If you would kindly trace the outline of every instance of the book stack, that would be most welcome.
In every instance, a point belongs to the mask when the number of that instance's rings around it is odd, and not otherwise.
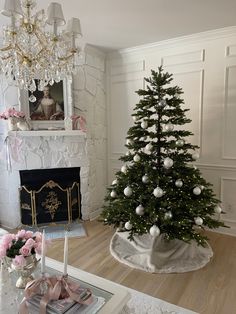
[[[105,304],[105,300],[104,298],[93,295],[93,300],[91,304],[87,305],[78,303],[68,298],[64,299],[54,300],[56,301],[50,301],[47,306],[46,311],[47,314],[94,314],[98,312],[101,307]],[[32,297],[33,298],[28,299],[27,303],[29,311],[30,314],[38,314],[40,311],[40,302],[43,296],[38,294],[37,294]],[[81,295],[81,299],[85,301],[88,296],[88,292],[85,290]]]

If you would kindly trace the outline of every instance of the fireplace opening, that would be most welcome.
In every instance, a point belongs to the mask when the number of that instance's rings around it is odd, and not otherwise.
[[[19,190],[20,199],[21,224],[35,226],[41,224],[65,222],[69,223],[81,217],[81,205],[80,182],[80,167],[73,167],[71,168],[61,168],[25,170],[20,171],[20,176],[21,186]]]

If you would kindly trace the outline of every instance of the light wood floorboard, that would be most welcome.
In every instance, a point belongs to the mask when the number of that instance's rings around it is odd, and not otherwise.
[[[109,250],[110,240],[114,232],[112,228],[105,226],[102,223],[95,221],[84,223],[88,234],[88,237],[69,239],[69,264],[73,266],[134,289],[169,302],[192,310],[202,314],[232,314],[236,313],[236,237],[229,236],[211,232],[208,232],[209,241],[214,251],[214,257],[207,266],[200,270],[181,274],[152,274],[133,269],[118,262],[110,255]],[[49,250],[48,256],[62,262],[63,258],[63,246],[64,242],[61,240],[55,240]]]

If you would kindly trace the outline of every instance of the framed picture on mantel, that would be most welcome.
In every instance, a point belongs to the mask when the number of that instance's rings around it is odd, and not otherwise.
[[[26,116],[30,121],[32,129],[36,130],[45,129],[64,128],[64,118],[73,114],[72,95],[72,80],[69,76],[68,78],[60,81],[52,85],[48,84],[42,89],[38,89],[39,84],[39,80],[37,79],[34,80],[37,89],[32,93],[29,91],[24,90],[20,90],[20,104],[21,110],[25,112]]]

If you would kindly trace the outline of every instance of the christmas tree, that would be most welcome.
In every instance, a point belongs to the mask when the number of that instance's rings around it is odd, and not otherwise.
[[[199,147],[188,142],[188,138],[193,134],[189,131],[183,130],[182,125],[192,122],[186,116],[187,109],[182,109],[181,105],[185,102],[181,99],[182,89],[177,86],[171,86],[172,74],[164,73],[162,67],[159,67],[157,72],[153,70],[150,78],[145,78],[147,85],[146,90],[138,90],[137,92],[140,97],[139,103],[135,106],[133,115],[134,125],[129,129],[126,141],[126,147],[130,150],[120,158],[124,163],[120,171],[116,173],[116,178],[110,187],[102,215],[105,223],[120,228],[120,231],[129,231],[129,239],[132,240],[134,235],[141,235],[149,233],[154,237],[164,233],[166,240],[178,239],[188,242],[195,240],[199,244],[204,246],[207,237],[200,232],[204,227],[213,228],[224,226],[223,222],[215,218],[215,214],[220,214],[222,211],[218,201],[215,197],[210,184],[205,181],[200,172],[191,162],[199,158],[198,151]]]

